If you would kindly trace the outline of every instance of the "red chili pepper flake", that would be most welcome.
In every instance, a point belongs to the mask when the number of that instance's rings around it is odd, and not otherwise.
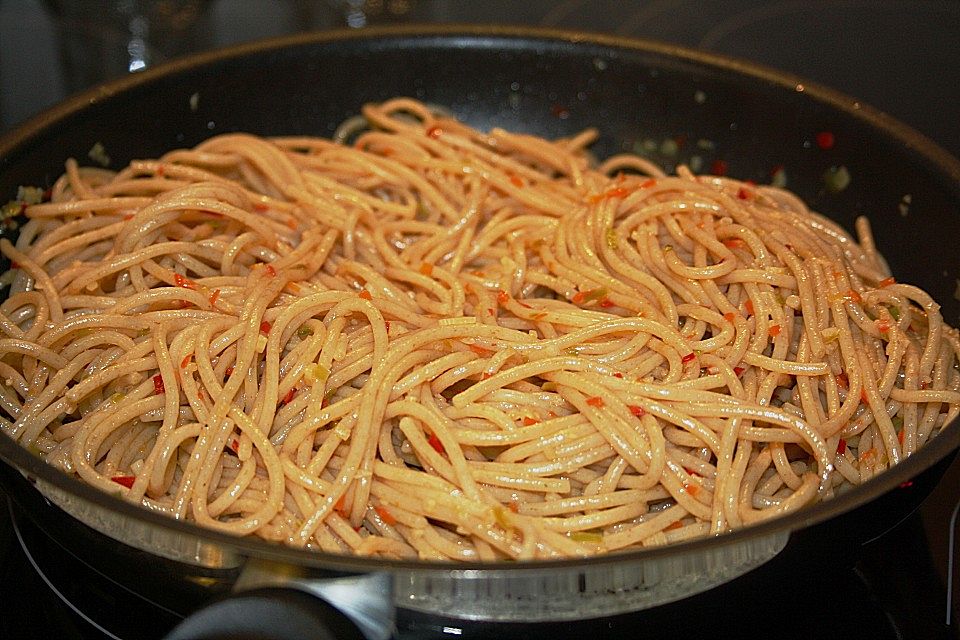
[[[692,361],[696,358],[696,354],[694,352],[690,352],[692,353],[687,354],[682,357],[681,361],[684,365]]]
[[[267,204],[260,202],[257,202],[253,203],[253,209],[256,211],[260,212],[264,212],[268,210],[269,208]]]
[[[111,477],[111,481],[121,485],[129,489],[132,488],[136,478],[135,476],[120,475]]]
[[[266,272],[269,277],[274,277],[278,274],[275,268],[272,264],[267,264],[265,268]]]
[[[370,301],[372,300],[372,294],[366,289],[364,289],[360,292],[359,297],[365,300]]]
[[[484,371],[481,376],[481,380],[486,380],[493,377],[493,374],[488,371]]]
[[[419,272],[423,275],[430,277],[432,277],[433,273],[433,265],[428,263],[423,262],[419,268]]]
[[[180,364],[180,368],[186,368],[190,362],[193,357],[193,353],[186,355],[182,360]]]
[[[505,305],[509,302],[510,298],[509,294],[502,289],[498,291],[497,298],[497,302],[501,305]]]
[[[551,107],[551,113],[555,118],[563,120],[569,118],[570,112],[567,108],[562,105],[558,104],[553,104]]]
[[[727,163],[723,160],[718,159],[714,161],[711,165],[711,173],[716,176],[720,176],[721,177],[726,175],[728,168]]]
[[[524,416],[522,420],[522,424],[525,426],[531,426],[540,422],[536,419],[528,416]]]
[[[737,366],[737,367],[732,368],[736,376],[739,377],[745,372],[745,368]]]
[[[232,366],[228,366],[225,370],[225,375],[226,377],[230,377],[233,373],[234,371],[234,367]]]
[[[267,321],[262,321],[259,326],[259,330],[261,334],[265,335],[269,334],[272,327],[271,323]]]
[[[856,290],[851,289],[843,294],[843,299],[853,302],[857,304],[862,304],[862,297]]]
[[[840,373],[835,376],[836,381],[838,385],[845,389],[849,387],[849,381],[848,376],[844,373]]]
[[[630,410],[633,415],[639,418],[647,414],[646,413],[645,410],[641,407],[637,405],[628,405],[628,409]]]
[[[898,439],[901,446],[904,444],[905,436],[905,429],[906,428],[902,429],[898,432]]]
[[[823,150],[828,150],[834,147],[835,141],[835,137],[833,133],[829,131],[821,131],[816,134],[815,140],[818,147]]]
[[[746,248],[747,244],[743,239],[739,238],[727,238],[721,241],[724,246],[731,249]]]
[[[698,484],[687,482],[683,483],[684,488],[692,497],[696,497],[700,493],[700,488]]]
[[[438,139],[444,132],[440,126],[434,125],[427,129],[426,134],[429,138]]]
[[[385,326],[385,330],[389,335],[391,325],[389,320],[385,320],[384,322]]]
[[[159,177],[163,177],[165,173],[165,169],[164,165],[160,164],[157,168],[155,172],[155,175]]]
[[[512,174],[508,177],[512,185],[518,188],[523,187],[524,184],[521,178]]]
[[[180,287],[193,290],[196,289],[196,284],[192,281],[186,278],[182,275],[178,273],[174,273],[174,282],[177,287]]]
[[[346,496],[342,495],[337,501],[334,506],[334,510],[342,517],[346,519],[350,516],[346,508]]]
[[[862,404],[869,404],[868,399],[865,390],[862,386],[860,394],[860,399]]]
[[[519,505],[517,501],[516,500],[512,500],[506,505],[509,510],[514,513],[518,513],[519,511]]]
[[[744,187],[740,187],[738,190],[737,197],[743,200],[748,200],[752,198],[752,193]]]
[[[624,375],[620,372],[615,372],[612,376],[619,379],[623,379],[624,377]]]
[[[701,474],[697,473],[694,469],[687,467],[684,466],[683,468],[686,473],[694,477],[702,477]]]
[[[386,525],[392,526],[396,524],[397,522],[396,518],[383,506],[378,505],[373,508],[383,521]]]
[[[728,312],[723,315],[724,319],[731,323],[735,322],[736,314],[732,312]]]
[[[156,374],[152,378],[154,385],[155,394],[160,395],[165,393],[165,388],[162,376],[161,374]]]
[[[657,182],[656,180],[651,178],[646,180],[638,186],[642,189],[650,188],[656,186]]]
[[[768,332],[771,337],[775,337],[779,335],[781,331],[781,328],[779,324],[769,326]]]
[[[446,453],[443,445],[439,438],[435,434],[431,432],[428,437],[428,444],[437,452],[441,454]]]
[[[895,277],[888,277],[878,282],[878,288],[884,288],[892,285],[896,283]]]
[[[595,396],[587,398],[586,402],[587,404],[596,408],[603,408],[605,405],[603,398],[599,396]]]
[[[492,351],[475,344],[469,344],[468,348],[475,353],[483,357],[486,357],[492,354]]]
[[[221,292],[220,289],[215,289],[212,293],[209,298],[209,302],[211,306],[215,306],[215,305],[219,298]]]
[[[588,200],[590,203],[595,204],[603,200],[615,197],[623,198],[630,194],[630,190],[618,186],[600,194],[596,194],[589,197]]]
[[[296,388],[291,388],[285,395],[281,402],[284,405],[290,404],[294,398],[296,394]]]
[[[888,321],[884,320],[876,320],[876,327],[880,333],[888,333],[891,327],[891,325]]]
[[[753,303],[751,299],[748,299],[745,303],[745,308],[748,314],[751,315],[756,315],[755,309]]]
[[[580,304],[584,301],[586,293],[578,290],[571,298],[571,302],[575,304]]]
[[[599,306],[603,308],[610,308],[616,305],[615,304],[615,303],[608,298],[604,298],[600,301]]]
[[[847,444],[845,439],[841,438],[838,442],[837,450],[837,454],[842,456],[846,452]]]
[[[230,448],[235,454],[239,452],[240,442],[236,439],[232,439],[230,443]]]

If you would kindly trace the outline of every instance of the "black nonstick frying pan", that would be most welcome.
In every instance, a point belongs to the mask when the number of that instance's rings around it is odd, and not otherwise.
[[[813,207],[851,229],[856,216],[866,214],[898,280],[919,284],[941,302],[948,323],[960,322],[960,301],[954,296],[960,274],[960,163],[923,137],[853,99],[756,66],[653,43],[553,31],[445,27],[316,34],[260,43],[185,59],[99,87],[41,115],[0,140],[0,199],[13,197],[19,185],[49,186],[60,174],[66,157],[83,158],[99,142],[115,166],[197,143],[214,134],[240,130],[265,135],[328,135],[365,103],[404,94],[445,107],[476,128],[502,127],[549,137],[566,136],[592,125],[601,131],[593,151],[598,157],[635,149],[671,170],[678,162],[763,183],[780,178]],[[193,616],[168,637],[227,637],[258,626],[274,637],[333,637],[330,633],[388,638],[393,606],[475,620],[555,620],[596,617],[653,607],[701,592],[745,573],[783,552],[841,553],[889,527],[910,512],[935,485],[960,442],[960,424],[955,423],[904,463],[844,495],[788,516],[718,537],[588,560],[463,565],[373,560],[301,551],[211,532],[139,509],[63,476],[0,434],[1,487],[32,520],[82,559]],[[338,621],[340,614],[315,596],[346,612],[351,622]]]

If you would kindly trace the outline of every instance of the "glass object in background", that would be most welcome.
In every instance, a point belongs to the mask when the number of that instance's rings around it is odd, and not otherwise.
[[[54,20],[60,45],[60,53],[65,87],[68,92],[78,91],[106,80],[134,72],[181,55],[206,49],[210,46],[206,16],[209,4],[207,0],[113,0],[109,2],[91,2],[83,0],[46,0],[46,5]]]

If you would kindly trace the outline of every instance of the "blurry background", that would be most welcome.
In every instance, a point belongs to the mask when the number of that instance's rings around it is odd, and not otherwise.
[[[539,25],[655,39],[754,60],[842,90],[903,120],[960,157],[960,2],[953,0],[625,0],[27,0],[0,0],[0,132],[76,91],[117,75],[136,71],[186,53],[295,32],[388,23],[494,23]]]

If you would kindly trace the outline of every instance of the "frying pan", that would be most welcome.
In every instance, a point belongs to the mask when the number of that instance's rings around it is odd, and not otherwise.
[[[553,138],[596,126],[602,134],[592,150],[598,157],[638,149],[669,170],[679,161],[766,184],[775,173],[813,207],[851,229],[856,216],[866,214],[898,280],[919,284],[941,302],[947,323],[960,321],[960,303],[954,296],[960,264],[954,241],[960,234],[960,163],[922,136],[852,98],[755,65],[656,43],[547,30],[446,27],[421,27],[300,35],[191,57],[95,88],[41,115],[0,140],[0,197],[13,197],[18,185],[51,185],[68,157],[84,158],[99,141],[115,166],[197,143],[214,134],[241,130],[261,135],[328,135],[363,104],[405,94],[444,107],[481,130],[496,126]],[[29,517],[74,554],[109,574],[164,594],[192,616],[168,637],[226,637],[279,618],[285,628],[268,630],[277,637],[332,637],[333,632],[389,638],[393,606],[475,620],[554,620],[597,617],[652,607],[710,589],[757,567],[782,552],[838,553],[880,533],[908,514],[936,484],[960,443],[960,424],[955,423],[903,463],[849,492],[787,516],[716,537],[597,558],[493,564],[445,564],[422,561],[386,561],[309,552],[208,531],[155,514],[95,490],[47,466],[0,434],[0,479],[3,489]],[[842,190],[832,179],[842,167],[851,179]],[[820,131],[833,135],[833,146],[816,144]]]

